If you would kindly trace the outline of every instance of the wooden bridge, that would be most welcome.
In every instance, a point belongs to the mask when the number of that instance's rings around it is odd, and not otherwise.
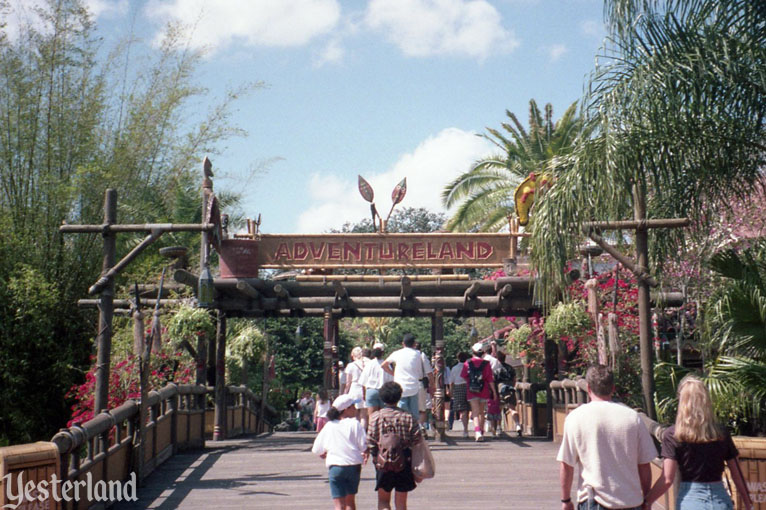
[[[310,432],[282,432],[211,443],[205,449],[180,454],[167,461],[149,478],[145,487],[139,490],[137,502],[116,504],[114,510],[240,508],[255,509],[288,508],[292,510],[326,508],[332,507],[324,462],[310,451],[315,434]],[[523,510],[559,509],[558,464],[555,459],[558,444],[539,438],[501,436],[483,443],[477,443],[470,439],[462,439],[459,431],[451,431],[453,437],[446,443],[429,441],[437,466],[437,477],[425,481],[410,495],[409,504],[413,509],[463,510],[467,508],[495,509],[508,508]],[[365,510],[377,508],[374,467],[368,463],[363,469],[356,507]]]
[[[331,507],[325,463],[310,452],[314,436],[313,432],[273,432],[276,413],[245,387],[225,387],[225,417],[216,421],[207,400],[214,389],[200,385],[169,385],[147,396],[147,423],[139,428],[139,404],[132,400],[115,409],[101,413],[89,422],[60,431],[51,441],[0,448],[0,507],[10,504],[19,509],[44,508],[52,510],[96,510],[116,500],[84,497],[68,502],[8,500],[6,483],[51,484],[54,479],[71,483],[127,481],[135,473],[140,483],[137,501],[121,501],[110,507],[119,510],[241,508],[306,508]],[[587,400],[582,381],[566,381],[550,383],[551,406],[537,404],[537,392],[546,388],[542,384],[516,383],[517,407],[523,430],[523,437],[505,434],[480,444],[462,437],[459,421],[443,441],[429,441],[437,466],[437,477],[426,481],[411,494],[411,507],[445,510],[471,508],[560,509],[557,452],[565,416]],[[762,439],[734,437],[748,481],[758,480],[766,462]],[[360,509],[376,508],[373,466],[364,466],[357,502]],[[674,508],[676,486],[652,506],[654,510]],[[661,437],[662,427],[644,415],[644,423],[655,438]],[[215,423],[223,423],[222,440],[212,440]],[[661,462],[656,458],[652,470],[654,480],[660,475]],[[766,510],[764,503],[756,508]]]

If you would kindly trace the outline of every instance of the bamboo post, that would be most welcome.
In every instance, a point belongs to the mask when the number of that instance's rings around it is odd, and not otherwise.
[[[331,327],[331,320],[332,316],[330,308],[324,308],[323,351],[323,367],[324,371],[323,384],[323,388],[327,393],[328,396],[332,395],[332,391],[334,387],[333,382],[333,375],[335,372],[335,368],[333,365]]]
[[[603,327],[601,323],[599,306],[598,289],[598,281],[594,277],[586,281],[585,286],[587,290],[588,302],[588,311],[591,315],[594,321],[597,344],[598,359],[600,364],[607,365],[607,350]]]
[[[215,344],[212,342],[203,335],[197,335],[196,358],[196,370],[195,383],[198,385],[206,385],[206,361],[207,347],[205,344],[206,340],[210,344]]]
[[[265,408],[267,399],[269,384],[269,379],[272,357],[270,350],[270,341],[268,333],[265,326],[265,319],[264,322],[264,333],[265,347],[263,373],[262,388],[259,415],[259,421],[263,424],[265,420]]]
[[[108,401],[111,345],[112,335],[112,325],[114,309],[114,279],[110,279],[101,290],[99,298],[99,328],[97,340],[96,382],[94,404],[94,415],[97,415],[108,408]],[[103,253],[102,278],[108,273],[115,264],[116,249],[116,235],[105,228],[103,235]],[[104,225],[110,225],[116,223],[117,193],[116,189],[107,189],[105,194],[104,211]]]
[[[612,312],[608,313],[608,331],[610,358],[610,366],[613,371],[616,369],[616,362],[617,354],[620,350],[619,341],[619,332],[617,322],[617,314]]]
[[[227,409],[225,375],[226,314],[219,310],[217,314],[216,345],[217,343],[216,362],[215,399],[214,428],[214,432],[213,441],[219,441],[225,439],[227,434]]]
[[[138,429],[139,439],[137,449],[137,477],[140,482],[144,477],[144,466],[146,439],[146,393],[148,392],[146,388],[146,376],[144,368],[145,339],[144,318],[143,314],[137,305],[133,315],[134,327],[134,343],[138,348],[135,353],[139,360],[139,381],[140,397],[139,406]]]
[[[216,365],[217,355],[216,342],[208,339],[206,350],[204,345],[204,339],[200,339],[200,343],[198,349],[200,352],[200,363],[203,368],[202,380],[197,384],[205,384],[205,378],[208,386],[215,386],[216,374]],[[205,349],[208,353],[204,354]]]
[[[680,326],[679,330],[676,335],[677,363],[678,366],[683,366],[683,338],[685,333],[686,325],[686,287],[684,284],[683,289],[683,303],[681,307],[679,307],[680,317]]]
[[[639,318],[639,340],[642,376],[642,389],[646,413],[654,421],[657,417],[653,398],[654,392],[654,384],[652,359],[651,328],[650,283],[645,278],[637,278]],[[638,185],[634,185],[634,220],[641,222],[636,231],[635,245],[636,253],[636,265],[639,273],[648,274],[648,229],[643,223],[646,219],[646,204],[644,191]]]
[[[510,228],[509,228],[511,236],[510,237],[510,258],[515,262],[517,258],[518,244],[518,238],[516,234],[518,234],[518,227],[519,229],[518,218],[513,217],[510,221]]]
[[[434,355],[434,389],[432,410],[434,417],[437,436],[439,441],[446,441],[446,432],[445,409],[446,391],[444,377],[446,362],[444,358],[444,335],[443,310],[436,310],[434,314],[431,318],[432,326],[431,344]]]

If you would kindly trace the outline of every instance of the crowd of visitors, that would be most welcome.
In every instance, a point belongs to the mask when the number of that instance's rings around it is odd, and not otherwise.
[[[406,334],[402,341],[402,347],[385,357],[385,345],[378,342],[370,349],[357,346],[351,350],[349,364],[339,363],[340,393],[352,396],[355,402],[356,416],[365,429],[370,415],[384,406],[378,391],[386,382],[395,381],[401,386],[403,394],[399,406],[411,414],[415,423],[420,425],[422,437],[428,438],[432,425],[432,396],[436,383],[433,363],[421,349],[414,335]],[[471,357],[465,352],[458,353],[456,365],[450,367],[445,364],[441,367],[444,389],[443,401],[445,418],[451,431],[457,418],[463,423],[463,437],[469,437],[469,421],[473,416],[473,431],[477,441],[484,441],[485,431],[496,438],[501,432],[504,411],[508,413],[517,434],[521,436],[521,428],[515,408],[515,371],[511,365],[505,363],[505,354],[496,350],[496,344],[492,341],[491,348],[481,343],[474,344]],[[326,392],[317,394],[315,399],[307,390],[295,404],[300,416],[300,430],[319,430],[327,421],[326,412],[330,405]],[[471,366],[485,366],[476,381],[482,386],[475,391],[470,391]]]
[[[753,508],[739,463],[738,452],[728,432],[715,421],[710,396],[701,379],[689,374],[678,386],[678,410],[675,424],[664,431],[661,442],[662,474],[652,486],[651,463],[659,453],[638,412],[613,400],[614,377],[608,366],[594,365],[587,370],[586,379],[589,402],[567,413],[558,455],[562,510],[647,510],[672,486],[678,474],[681,480],[676,495],[676,510],[732,510],[733,502],[721,480],[726,466],[746,510]],[[331,491],[336,509],[354,510],[362,463],[372,458],[376,471],[375,490],[378,494],[378,509],[391,508],[392,494],[397,509],[406,509],[407,496],[420,481],[413,468],[413,454],[428,437],[426,415],[435,380],[433,364],[419,349],[414,335],[406,334],[401,347],[384,359],[385,345],[375,344],[370,352],[354,348],[346,373],[345,392],[330,405],[326,394],[321,391],[316,401],[305,393],[297,404],[312,410],[318,434],[312,451],[326,458]],[[440,366],[448,400],[445,417],[451,426],[457,418],[463,422],[463,437],[469,437],[469,410],[476,442],[483,442],[487,433],[497,437],[504,414],[512,421],[505,426],[521,435],[522,430],[515,409],[515,371],[494,345],[475,343],[470,354],[459,352],[455,366]],[[572,494],[576,467],[578,474],[576,489]]]

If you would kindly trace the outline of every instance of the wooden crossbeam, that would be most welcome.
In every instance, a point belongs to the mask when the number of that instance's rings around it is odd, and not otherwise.
[[[99,233],[103,234],[116,233],[145,232],[151,232],[155,230],[160,230],[164,232],[209,232],[215,230],[215,225],[211,223],[203,223],[199,224],[106,224],[98,225],[92,224],[88,225],[64,224],[58,228],[61,233]]]
[[[295,280],[299,282],[329,282],[333,281],[352,282],[400,282],[401,276],[396,275],[296,275]],[[425,281],[434,282],[439,281],[443,282],[448,281],[463,281],[471,279],[468,274],[449,274],[445,275],[406,275],[412,282],[421,282]]]
[[[273,286],[273,291],[279,298],[283,299],[287,299],[290,298],[290,294],[285,288],[282,284],[277,284]]]
[[[96,283],[89,288],[88,292],[91,296],[102,291],[113,278],[118,274],[147,247],[156,241],[165,231],[158,229],[153,229],[150,234],[138,245],[113,266],[104,274],[99,279]]]
[[[588,234],[591,239],[605,251],[611,255],[621,263],[621,264],[628,269],[639,279],[645,280],[651,287],[657,287],[658,285],[657,281],[651,276],[645,268],[640,268],[628,257],[623,254],[603,240],[603,238],[594,232],[592,231]]]
[[[509,284],[505,284],[501,286],[497,285],[495,287],[498,300],[506,299],[511,296],[512,290],[512,286]]]
[[[401,287],[401,292],[400,294],[401,300],[406,300],[412,297],[413,288],[412,290],[411,279],[407,276],[403,276],[400,281]]]
[[[237,290],[244,294],[250,298],[254,299],[258,299],[261,295],[257,289],[256,289],[246,281],[241,279],[237,279],[236,286]]]
[[[634,220],[606,221],[598,221],[586,222],[582,225],[587,229],[608,230],[632,229],[635,230],[644,230],[656,228],[681,228],[689,226],[691,222],[689,218],[674,218],[672,219],[656,219]]]

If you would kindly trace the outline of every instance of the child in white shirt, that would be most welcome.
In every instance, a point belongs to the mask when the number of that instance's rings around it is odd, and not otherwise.
[[[328,422],[317,435],[311,451],[325,460],[328,471],[330,490],[336,509],[346,510],[355,508],[355,496],[358,491],[362,465],[367,462],[367,441],[365,431],[361,424],[356,418],[356,409],[354,405],[358,401],[347,393],[336,398],[327,414]]]

